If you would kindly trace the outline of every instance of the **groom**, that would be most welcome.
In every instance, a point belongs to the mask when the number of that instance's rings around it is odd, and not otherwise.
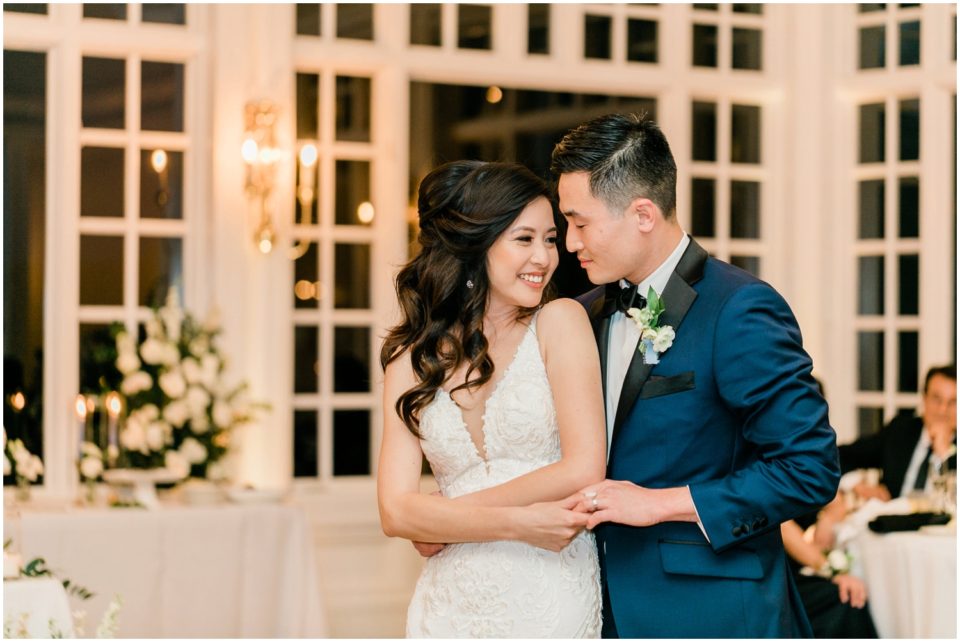
[[[570,131],[554,149],[551,169],[559,178],[559,206],[569,225],[565,240],[594,284],[605,284],[580,297],[593,322],[603,370],[608,439],[608,480],[584,489],[580,509],[592,512],[589,527],[596,526],[604,588],[603,637],[789,637],[812,635],[789,572],[780,535],[780,523],[821,507],[835,496],[839,475],[835,434],[828,422],[826,403],[817,391],[795,318],[782,297],[769,285],[709,255],[679,227],[676,215],[676,166],[667,141],[654,122],[635,116],[607,115]]]

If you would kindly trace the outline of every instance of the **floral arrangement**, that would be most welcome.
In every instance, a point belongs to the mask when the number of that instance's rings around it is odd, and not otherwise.
[[[155,311],[146,324],[146,339],[138,346],[134,337],[122,330],[115,335],[117,354],[115,364],[122,376],[120,387],[128,414],[119,434],[121,466],[137,468],[166,468],[179,475],[223,480],[227,475],[222,462],[230,445],[231,430],[252,420],[256,410],[265,407],[246,400],[246,383],[231,387],[223,379],[226,361],[217,348],[216,337],[221,332],[217,315],[213,312],[202,324],[179,307],[172,289],[163,307]]]
[[[19,488],[37,480],[44,470],[42,461],[38,456],[31,453],[20,439],[8,440],[5,429],[2,436],[4,456],[4,476],[13,475]]]
[[[659,363],[659,356],[672,346],[675,335],[673,327],[668,325],[660,326],[659,319],[664,310],[664,304],[654,289],[650,287],[646,298],[647,302],[643,309],[631,308],[626,312],[634,321],[641,333],[639,349],[643,355],[644,363],[650,365]]]

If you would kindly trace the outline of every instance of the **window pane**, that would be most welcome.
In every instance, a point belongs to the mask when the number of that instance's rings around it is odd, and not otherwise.
[[[736,3],[731,6],[734,13],[762,14],[762,4],[740,3]]]
[[[756,106],[733,104],[732,109],[731,162],[738,163],[761,163],[761,112],[760,107]]]
[[[693,7],[695,10],[712,11],[718,11],[718,4],[712,3],[693,3]]]
[[[691,203],[691,212],[692,218],[691,232],[694,236],[715,237],[715,180],[711,179],[695,178],[692,180]]]
[[[336,3],[337,25],[337,38],[343,38],[369,40],[374,40],[373,9],[374,4],[352,4]]]
[[[333,448],[334,452],[333,471],[334,476],[357,475],[370,475],[370,410],[334,410],[333,415]]]
[[[318,224],[318,200],[317,195],[320,193],[318,163],[315,163],[311,166],[300,163],[299,153],[295,161],[297,169],[296,176],[296,184],[297,196],[294,201],[295,215],[295,225],[314,226]],[[303,210],[306,204],[306,211]]]
[[[730,261],[731,264],[750,273],[759,278],[760,276],[760,258],[755,256],[731,256]]]
[[[418,3],[410,5],[410,43],[414,45],[420,45],[441,46],[441,4]]]
[[[371,79],[360,77],[337,76],[336,81],[336,140],[348,141],[369,142],[371,138],[370,125]]]
[[[80,216],[122,217],[124,213],[124,150],[119,148],[82,147],[81,152],[81,175]]]
[[[860,105],[860,124],[859,128],[860,142],[859,147],[860,151],[859,156],[860,163],[868,163],[883,162],[885,158],[885,107],[883,103]]]
[[[915,331],[900,331],[898,335],[898,392],[915,393],[919,387],[919,365],[919,333]]]
[[[920,99],[901,100],[899,104],[900,110],[900,136],[899,140],[900,144],[899,156],[902,161],[916,160],[920,159]]]
[[[184,117],[184,64],[174,63],[143,61],[141,65],[142,83],[141,110],[141,130],[182,132]]]
[[[864,27],[859,29],[859,68],[864,69],[883,68],[885,65],[885,28],[882,24],[878,26]]]
[[[875,331],[860,331],[858,335],[859,354],[858,359],[859,368],[858,379],[858,391],[882,391],[884,387],[884,333]]]
[[[900,177],[899,182],[899,237],[904,238],[919,238],[919,177]]]
[[[115,340],[111,332],[111,324],[90,324],[80,323],[79,328],[79,392],[100,394],[103,388],[118,389],[122,378],[115,366],[116,353],[115,348]]]
[[[733,44],[732,67],[735,69],[762,70],[762,31],[757,29],[733,28]]]
[[[372,222],[374,210],[370,200],[370,163],[366,161],[360,161],[336,160],[335,222],[339,225],[368,225]]]
[[[5,162],[3,166],[3,294],[4,400],[18,392],[23,395],[24,405],[18,409],[5,402],[3,420],[9,439],[20,438],[32,453],[42,455],[42,435],[44,320],[44,287],[46,214],[45,207],[46,53],[5,50],[3,56],[3,96],[4,100],[3,143]]]
[[[899,23],[899,64],[902,66],[920,64],[921,37],[921,27],[919,21]]]
[[[294,364],[294,393],[316,393],[318,389],[319,367],[319,329],[315,326],[295,326]]]
[[[717,67],[717,27],[713,25],[699,25],[695,24],[693,27],[693,42],[692,63],[694,66]]]
[[[319,474],[318,459],[318,412],[314,410],[295,410],[293,419],[294,427],[293,451],[294,477],[315,477]]]
[[[127,8],[125,4],[113,4],[83,3],[83,18],[95,18],[117,20],[126,20],[127,14]]]
[[[879,11],[883,11],[887,8],[885,3],[864,3],[857,5],[860,13],[874,12]]]
[[[658,23],[652,20],[628,19],[627,60],[643,62],[657,62],[658,56],[657,50],[658,30]]]
[[[584,57],[590,59],[611,59],[611,25],[613,20],[608,16],[586,14],[584,28]]]
[[[696,161],[716,161],[717,117],[717,107],[715,103],[709,102],[693,102],[692,141],[692,159]]]
[[[533,54],[549,54],[550,50],[550,4],[532,4],[528,5],[528,53]]]
[[[859,300],[858,315],[882,315],[884,310],[884,257],[880,256],[859,257]]]
[[[8,12],[15,12],[31,14],[47,14],[47,4],[25,3],[20,4],[4,3],[3,6],[3,11]]]
[[[80,240],[80,305],[123,305],[123,238],[118,236],[103,236],[81,235]]]
[[[334,392],[370,392],[370,329],[366,327],[336,327],[334,337]]]
[[[865,437],[878,433],[883,425],[883,408],[861,407],[858,410],[858,437]]]
[[[296,73],[296,112],[297,124],[296,135],[299,140],[308,139],[315,140],[319,138],[318,122],[319,116],[318,103],[319,89],[319,74]]]
[[[296,35],[304,35],[319,36],[321,33],[321,5],[318,3],[296,3]]]
[[[125,96],[125,61],[120,59],[84,57],[82,61],[82,126],[87,127],[123,129],[125,116],[124,106]],[[83,5],[86,7],[103,5]]]
[[[899,315],[917,315],[919,310],[919,255],[912,254],[898,256],[899,274]]]
[[[319,279],[319,267],[318,244],[311,241],[307,246],[305,253],[294,261],[294,308],[299,309],[316,309],[321,295]]]
[[[759,239],[761,235],[760,208],[760,183],[752,181],[739,181],[733,180],[730,185],[731,192],[730,213],[731,219],[730,232],[731,238]]]
[[[184,4],[166,3],[145,3],[141,5],[142,9],[142,21],[150,23],[159,23],[181,25],[186,24],[186,13]]]
[[[364,309],[370,307],[370,246],[363,244],[336,244],[335,249],[335,289],[334,308],[357,308]]]
[[[492,13],[490,5],[460,4],[458,8],[458,47],[468,49],[492,49]]]
[[[171,287],[177,290],[178,300],[183,301],[183,285],[182,238],[163,238],[141,237],[139,241],[140,248],[139,273],[139,304],[143,306],[158,307],[163,304]]]
[[[147,218],[182,219],[183,161],[183,152],[145,149],[141,150],[140,183],[140,217]]]
[[[859,184],[859,239],[870,239],[883,238],[885,233],[884,205],[885,191],[885,184],[883,179],[862,181]]]

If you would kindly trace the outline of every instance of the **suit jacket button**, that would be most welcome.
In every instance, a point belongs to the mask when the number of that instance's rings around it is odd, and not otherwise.
[[[768,519],[764,516],[762,516],[756,520],[754,527],[756,529],[762,528],[768,525]]]
[[[745,528],[741,525],[737,525],[739,526],[736,526],[732,529],[731,534],[735,537],[739,537],[744,534]]]

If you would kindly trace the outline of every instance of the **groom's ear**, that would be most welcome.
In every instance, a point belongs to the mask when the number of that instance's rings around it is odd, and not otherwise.
[[[627,214],[635,219],[639,231],[643,233],[648,233],[653,230],[658,218],[662,218],[659,209],[650,199],[640,197],[633,200],[628,207]]]

